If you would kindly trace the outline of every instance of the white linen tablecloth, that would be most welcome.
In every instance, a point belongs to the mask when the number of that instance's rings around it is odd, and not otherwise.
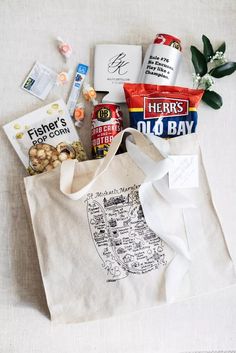
[[[117,318],[80,324],[66,325],[56,325],[50,322],[40,275],[35,246],[22,201],[20,187],[25,170],[1,129],[0,134],[0,218],[1,231],[0,238],[0,353],[71,353],[77,352],[130,353],[215,351],[220,350],[236,351],[236,287],[232,287],[213,294],[206,295],[183,302]],[[236,0],[182,0],[178,1],[164,0],[86,0],[0,0],[0,7],[0,117],[2,125],[34,109],[41,107],[44,103],[22,90],[20,86],[36,59],[58,72],[70,68],[74,69],[78,62],[91,64],[90,77],[91,81],[93,74],[93,51],[95,44],[110,43],[143,44],[145,49],[157,33],[168,33],[181,37],[183,44],[184,58],[177,84],[192,86],[191,77],[193,70],[190,59],[190,44],[201,47],[201,35],[206,34],[217,47],[224,39],[227,44],[226,54],[231,61],[236,60]],[[216,90],[224,97],[224,106],[220,111],[214,111],[202,104],[199,110],[199,119],[198,130],[205,163],[216,206],[229,242],[236,234],[236,137],[235,99],[236,95],[236,74],[219,80],[216,85]],[[55,38],[58,34],[73,45],[74,55],[66,65],[56,49]],[[66,100],[68,96],[70,85],[54,89],[45,102],[48,103],[61,96]],[[89,150],[90,128],[90,121],[88,117],[80,133],[88,151]],[[91,109],[87,106],[87,116]]]

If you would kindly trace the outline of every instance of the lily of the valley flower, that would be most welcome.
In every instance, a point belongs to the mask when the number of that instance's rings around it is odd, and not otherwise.
[[[216,67],[226,63],[227,61],[227,60],[224,53],[220,51],[216,51],[215,55],[211,58],[210,63],[214,63],[214,67]]]
[[[209,73],[205,74],[202,78],[199,74],[195,74],[194,72],[193,77],[193,82],[194,88],[201,89],[205,89],[205,90],[209,89],[213,86],[215,82],[211,75],[207,74]]]

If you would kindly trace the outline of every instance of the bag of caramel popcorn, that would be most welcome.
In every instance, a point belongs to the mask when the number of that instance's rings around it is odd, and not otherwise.
[[[41,108],[23,116],[5,125],[3,128],[15,150],[28,171],[30,175],[38,174],[47,171],[49,171],[60,165],[62,161],[69,159],[76,159],[79,161],[87,160],[86,155],[72,120],[69,114],[66,106],[63,100],[58,100]]]

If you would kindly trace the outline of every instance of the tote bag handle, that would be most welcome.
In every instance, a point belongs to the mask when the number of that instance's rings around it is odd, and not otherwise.
[[[127,128],[122,131],[113,139],[108,152],[97,169],[93,178],[83,187],[75,192],[72,192],[72,188],[74,176],[75,168],[77,161],[76,159],[64,161],[61,166],[60,175],[60,190],[64,195],[73,200],[77,200],[84,196],[88,192],[91,187],[103,173],[107,170],[115,155],[122,141],[123,137],[125,133],[130,133],[134,139],[137,146],[149,146],[150,142],[145,138],[143,134],[132,128]],[[144,162],[146,159],[150,159],[146,154],[139,150],[140,157]]]

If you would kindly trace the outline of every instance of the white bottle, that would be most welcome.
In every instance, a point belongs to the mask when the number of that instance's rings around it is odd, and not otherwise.
[[[179,39],[170,35],[166,34],[158,34],[153,43],[154,44],[150,44],[146,52],[141,71],[139,75],[138,82],[143,83],[163,85],[174,85],[175,83],[181,60],[182,55],[181,48],[181,43]]]

